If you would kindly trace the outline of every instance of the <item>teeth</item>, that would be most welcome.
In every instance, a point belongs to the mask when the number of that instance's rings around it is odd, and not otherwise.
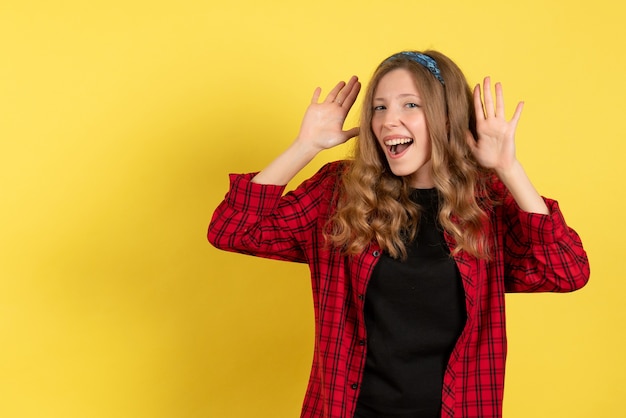
[[[384,142],[386,146],[390,146],[404,144],[414,141],[410,138],[396,138],[398,139],[392,139]]]

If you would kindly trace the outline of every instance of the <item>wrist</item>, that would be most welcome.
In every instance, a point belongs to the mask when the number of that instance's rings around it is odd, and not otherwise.
[[[523,168],[520,163],[516,158],[514,161],[507,165],[503,167],[499,167],[494,169],[499,179],[506,185],[510,182],[515,180],[515,178],[519,178],[525,175]]]
[[[305,159],[311,160],[323,149],[310,141],[304,140],[298,136],[293,142],[289,148],[298,155]]]
[[[296,139],[291,145],[264,169],[255,176],[251,181],[255,183],[278,185],[285,185],[303,168],[317,155],[318,151],[310,145]]]
[[[520,162],[515,160],[511,165],[505,168],[495,170],[499,178],[512,195],[520,209],[527,212],[549,215],[549,210],[544,201],[532,184]]]

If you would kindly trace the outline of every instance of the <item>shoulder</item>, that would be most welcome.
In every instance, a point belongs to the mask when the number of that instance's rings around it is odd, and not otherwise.
[[[309,219],[317,218],[320,220],[328,218],[334,209],[342,184],[342,176],[349,165],[349,161],[335,161],[324,164],[314,175],[305,180],[294,189],[286,194],[283,198],[281,205],[282,209],[290,208],[304,218]]]
[[[326,163],[313,175],[301,183],[294,189],[289,192],[284,196],[283,203],[285,205],[296,203],[300,206],[305,206],[311,209],[329,205],[336,201],[340,193],[342,182],[342,177],[350,163],[342,160]]]
[[[508,190],[504,184],[500,180],[495,173],[486,172],[481,173],[476,185],[474,193],[476,201],[479,207],[488,214],[493,214],[497,207],[504,205],[509,195]]]
[[[495,173],[491,173],[486,177],[485,184],[485,188],[487,196],[492,200],[496,202],[501,202],[507,198],[509,194],[508,190],[504,184]]]
[[[323,173],[326,175],[335,176],[339,175],[340,176],[344,174],[348,170],[352,164],[352,160],[340,160],[327,163],[319,169],[318,173]]]
[[[299,187],[307,189],[316,188],[330,189],[334,190],[338,184],[340,184],[342,176],[346,173],[352,162],[348,160],[338,160],[340,161],[329,162],[324,165],[311,177],[303,182]]]

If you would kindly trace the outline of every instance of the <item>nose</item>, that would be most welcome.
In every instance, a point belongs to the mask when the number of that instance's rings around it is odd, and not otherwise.
[[[383,126],[390,128],[392,127],[396,127],[400,125],[400,119],[399,115],[397,111],[390,107],[385,111],[383,121]]]

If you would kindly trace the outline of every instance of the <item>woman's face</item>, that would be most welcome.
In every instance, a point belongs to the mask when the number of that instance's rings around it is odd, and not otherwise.
[[[386,157],[391,170],[396,176],[409,177],[409,184],[416,188],[429,188],[434,187],[431,170],[431,143],[424,112],[422,99],[411,74],[408,70],[400,68],[392,71],[383,76],[375,89],[373,103],[373,115],[371,125],[373,131]]]

